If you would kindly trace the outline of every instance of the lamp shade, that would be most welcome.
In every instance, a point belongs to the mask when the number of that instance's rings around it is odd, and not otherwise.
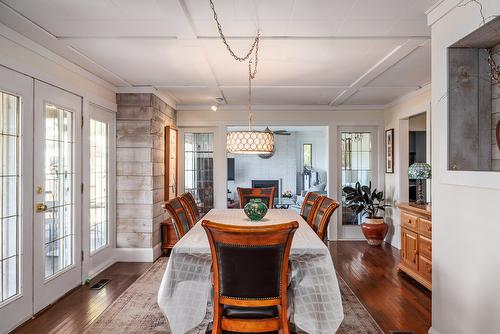
[[[422,180],[431,178],[431,167],[429,164],[425,163],[415,163],[410,166],[408,171],[408,175],[410,179],[418,179]]]
[[[235,154],[268,154],[273,153],[274,147],[274,136],[272,132],[266,131],[231,131],[227,133],[227,152]]]

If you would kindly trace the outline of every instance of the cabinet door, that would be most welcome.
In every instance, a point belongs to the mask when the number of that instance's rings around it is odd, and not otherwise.
[[[417,234],[408,230],[403,229],[402,233],[403,239],[403,261],[406,266],[416,271],[418,269],[417,246]]]

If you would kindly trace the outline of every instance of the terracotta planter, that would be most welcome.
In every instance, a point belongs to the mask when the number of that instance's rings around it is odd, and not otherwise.
[[[362,231],[369,245],[376,246],[380,246],[384,240],[385,237],[388,231],[388,225],[385,223],[383,218],[366,218],[364,223],[361,225]]]

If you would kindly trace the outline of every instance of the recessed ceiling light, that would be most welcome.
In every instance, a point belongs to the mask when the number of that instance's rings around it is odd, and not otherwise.
[[[211,108],[211,110],[215,112],[216,110],[217,112],[218,106],[216,105],[212,105]]]

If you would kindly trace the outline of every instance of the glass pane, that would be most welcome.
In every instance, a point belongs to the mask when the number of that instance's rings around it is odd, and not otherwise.
[[[95,251],[108,245],[108,229],[109,225],[108,212],[108,191],[107,187],[108,183],[108,127],[107,123],[98,121],[92,119],[90,123],[90,141],[91,143],[90,162],[91,169],[90,176],[90,243],[91,251]]]
[[[73,191],[73,144],[73,114],[69,111],[50,105],[46,105],[45,122],[45,202],[49,209],[44,214],[45,236],[45,277],[47,278],[73,264],[73,212],[74,208]]]
[[[185,190],[192,193],[199,206],[202,213],[205,213],[214,207],[213,190],[213,143],[214,137],[213,133],[185,133],[184,142],[185,158]]]
[[[20,102],[18,97],[6,93],[0,92],[0,148],[1,152],[0,157],[0,303],[19,294],[21,289],[19,276],[20,274],[19,268],[20,244],[20,224],[21,220],[19,206],[19,166],[18,162],[19,156],[19,130],[18,123]]]
[[[363,185],[368,185],[371,180],[371,176],[372,142],[371,133],[367,132],[341,132],[341,154],[342,164],[341,174],[342,182],[341,187],[350,186],[354,186],[358,181]],[[354,215],[353,210],[345,206],[344,196],[343,195],[342,216],[342,224],[346,225],[361,224],[361,217]]]

